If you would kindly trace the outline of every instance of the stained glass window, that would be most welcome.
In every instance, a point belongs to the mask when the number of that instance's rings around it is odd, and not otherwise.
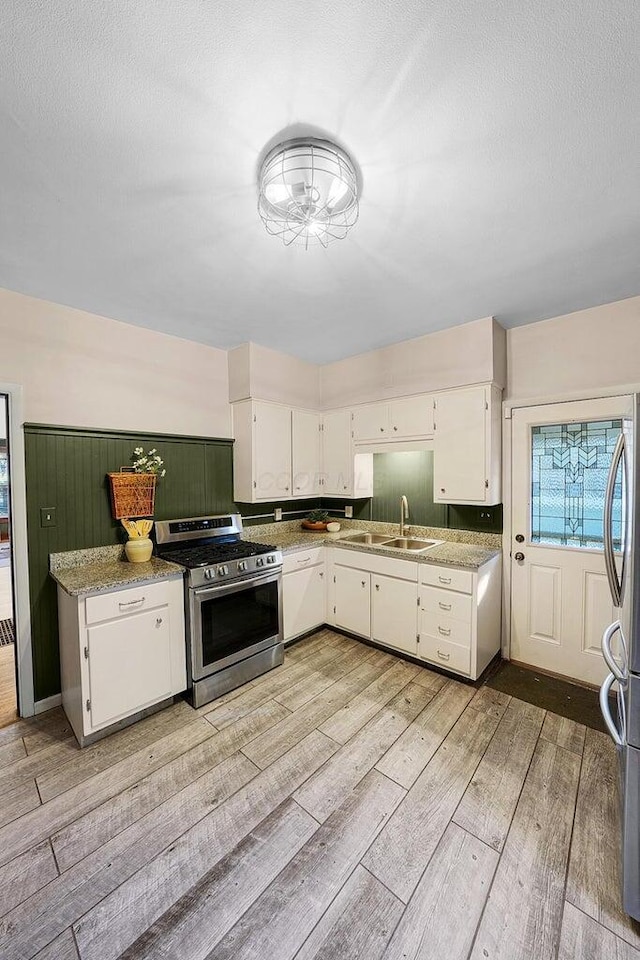
[[[532,428],[531,448],[532,484],[531,511],[531,541],[536,543],[583,548],[603,549],[603,521],[606,486],[613,453],[622,428],[622,420],[601,421],[537,426]],[[619,550],[622,532],[622,480],[619,474],[614,491],[613,514],[614,547]]]

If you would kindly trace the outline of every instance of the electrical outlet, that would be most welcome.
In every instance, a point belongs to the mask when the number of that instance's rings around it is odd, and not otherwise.
[[[40,521],[41,527],[53,527],[57,526],[56,509],[55,507],[40,507]]]
[[[353,518],[353,509],[352,505],[345,505],[345,518],[348,519]]]
[[[491,524],[493,520],[493,515],[491,511],[487,510],[479,510],[479,522],[484,523]]]
[[[274,517],[276,522],[282,520],[282,508],[275,508],[274,511]]]

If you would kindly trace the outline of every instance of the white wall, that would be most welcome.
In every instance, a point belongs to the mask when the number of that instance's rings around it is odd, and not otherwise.
[[[213,437],[231,436],[228,392],[227,352],[37,299],[0,289],[0,381],[19,383],[24,387],[24,419],[30,422]]]
[[[548,398],[579,393],[595,393],[621,387],[640,387],[640,296],[507,330],[507,357],[508,381],[505,399],[511,401],[521,399]]]
[[[503,387],[506,382],[505,357],[505,330],[490,317],[406,341],[321,367],[321,385],[322,405],[326,409],[382,399],[493,381]]]
[[[316,365],[252,342],[244,344],[229,352],[229,397],[231,402],[249,398],[268,400],[302,408],[319,409],[321,400],[320,395],[320,367]]]

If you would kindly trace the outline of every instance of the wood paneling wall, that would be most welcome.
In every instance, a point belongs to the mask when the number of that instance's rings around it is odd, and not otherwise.
[[[25,425],[25,440],[29,566],[30,579],[35,695],[37,701],[60,691],[56,587],[48,572],[49,553],[124,542],[126,536],[119,522],[112,520],[106,474],[128,464],[133,448],[140,444],[147,450],[155,447],[165,462],[167,476],[159,483],[156,499],[156,520],[221,513],[232,509],[232,441],[138,433],[110,432],[35,425]],[[42,527],[40,521],[41,507],[56,508],[56,527]]]

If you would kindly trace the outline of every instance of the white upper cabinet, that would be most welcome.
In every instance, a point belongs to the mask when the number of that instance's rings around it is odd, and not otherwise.
[[[434,502],[453,504],[495,504],[500,502],[500,455],[501,449],[500,420],[500,390],[494,387],[480,386],[436,394],[435,399],[434,489]]]
[[[321,492],[323,496],[350,498],[371,497],[373,493],[373,459],[371,454],[354,455],[352,436],[351,410],[346,409],[325,413],[323,419],[322,442],[323,459]]]
[[[292,421],[292,491],[294,497],[317,496],[321,495],[321,415],[315,412],[293,409],[291,413]]]
[[[423,438],[433,436],[433,397],[429,395],[422,395],[365,405],[352,409],[352,426],[354,443],[365,443],[402,440],[409,438]]]
[[[240,502],[271,501],[292,497],[292,427],[291,408],[266,402],[248,400],[233,404],[234,454],[234,499]]]

